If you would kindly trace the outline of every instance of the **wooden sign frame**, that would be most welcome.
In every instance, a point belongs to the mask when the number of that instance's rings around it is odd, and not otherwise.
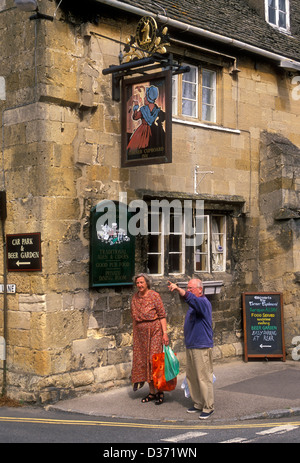
[[[172,71],[169,70],[128,79],[123,79],[122,86],[122,127],[121,150],[121,167],[128,167],[142,165],[168,163],[172,163]]]
[[[283,296],[281,292],[248,292],[242,294],[243,308],[244,353],[245,362],[250,358],[280,358],[284,362],[286,358],[285,349],[284,330],[283,307]]]

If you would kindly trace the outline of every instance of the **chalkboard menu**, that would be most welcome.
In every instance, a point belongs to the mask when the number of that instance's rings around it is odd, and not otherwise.
[[[243,316],[244,338],[244,348],[245,362],[251,357],[260,357],[267,358],[269,357],[280,358],[285,361],[284,331],[283,322],[283,304],[282,293],[265,293],[243,293]]]

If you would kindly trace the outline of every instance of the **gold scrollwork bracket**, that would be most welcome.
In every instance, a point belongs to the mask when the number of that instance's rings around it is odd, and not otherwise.
[[[135,36],[127,37],[122,60],[123,63],[132,61],[136,59],[140,59],[151,56],[155,53],[165,54],[167,51],[166,47],[170,45],[168,34],[168,28],[163,26],[159,28],[154,18],[146,16],[143,16],[138,23]]]
[[[119,102],[121,97],[120,88],[120,83],[122,79],[135,74],[145,74],[155,69],[162,68],[172,70],[172,74],[177,74],[189,72],[190,68],[174,62],[172,54],[168,53],[166,48],[169,44],[170,46],[167,27],[158,28],[154,18],[145,16],[141,18],[137,26],[135,35],[128,38],[124,46],[124,54],[120,53],[119,57],[120,65],[111,65],[107,68],[102,70],[103,75],[112,74],[112,99]]]

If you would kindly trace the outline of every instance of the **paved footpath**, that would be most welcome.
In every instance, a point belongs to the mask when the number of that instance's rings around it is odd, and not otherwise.
[[[223,421],[228,422],[232,421],[259,418],[278,418],[286,416],[300,415],[300,361],[277,361],[253,360],[246,362],[239,359],[225,363],[215,364],[214,371],[216,378],[214,385],[215,397],[215,412],[208,422]],[[185,412],[192,404],[190,399],[185,398],[181,385],[185,375],[181,373],[178,377],[178,384],[174,391],[165,393],[165,402],[158,407],[154,402],[146,403],[141,403],[141,399],[148,394],[148,385],[134,393],[131,386],[113,389],[107,392],[88,394],[72,399],[64,400],[48,406],[47,409],[75,412],[93,416],[140,419],[181,422],[198,421],[198,416],[194,414],[189,414]]]

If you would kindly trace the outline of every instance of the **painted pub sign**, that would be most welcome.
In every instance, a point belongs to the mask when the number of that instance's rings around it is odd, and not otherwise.
[[[94,287],[128,285],[132,285],[135,268],[135,237],[130,234],[128,230],[128,224],[131,214],[127,209],[127,205],[114,201],[104,200],[97,204],[91,211],[91,230],[90,253],[90,286]]]
[[[122,89],[122,167],[128,167],[137,165],[167,163],[172,162],[172,151],[171,147],[172,137],[172,123],[171,119],[172,111],[171,81],[172,77],[171,71],[164,71],[159,73],[123,80]]]

